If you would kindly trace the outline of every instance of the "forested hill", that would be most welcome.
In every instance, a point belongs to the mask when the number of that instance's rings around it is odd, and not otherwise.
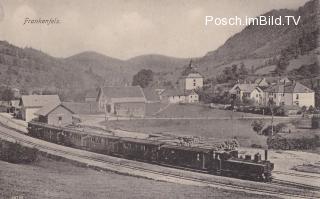
[[[94,52],[85,52],[66,58],[56,58],[49,55],[38,50],[30,48],[20,48],[10,44],[6,41],[0,41],[0,86],[5,86],[16,87],[27,91],[38,90],[59,91],[72,96],[83,95],[85,90],[95,88],[104,85],[127,85],[131,84],[133,75],[142,69],[151,69],[156,72],[161,72],[170,71],[178,67],[184,66],[188,60],[158,55],[148,55],[140,56],[127,60],[121,60],[113,58]]]
[[[133,76],[142,69],[151,69],[154,73],[154,82],[150,85],[175,87],[180,76],[184,66],[188,65],[189,59],[184,59],[158,55],[142,55],[126,60],[117,59],[95,52],[85,52],[66,58],[56,58],[38,50],[30,48],[20,48],[10,44],[6,41],[0,41],[0,82],[1,86],[9,86],[27,90],[37,89],[48,90],[55,90],[72,96],[83,95],[84,91],[103,85],[126,85],[131,84]],[[319,53],[318,43],[319,33],[319,24],[317,24],[317,11],[319,0],[313,0],[296,10],[273,10],[263,15],[277,17],[286,15],[301,16],[301,20],[298,26],[293,25],[287,26],[248,26],[230,38],[219,48],[206,54],[202,57],[194,59],[194,64],[199,72],[205,76],[206,80],[213,80],[219,78],[217,83],[227,81],[229,77],[225,78],[224,73],[228,73],[233,66],[239,66],[245,75],[254,75],[259,76],[279,73],[299,78],[304,78],[319,73]]]
[[[215,50],[207,53],[205,56],[197,60],[197,62],[201,70],[209,76],[213,76],[220,73],[224,68],[233,64],[237,64],[244,63],[246,67],[251,70],[253,66],[255,70],[260,68],[276,65],[280,58],[284,58],[286,62],[296,59],[292,64],[288,66],[288,71],[298,68],[304,64],[311,64],[315,61],[306,60],[308,55],[314,51],[317,47],[317,39],[319,36],[319,25],[317,25],[317,20],[320,16],[317,16],[317,9],[319,2],[318,0],[313,0],[308,2],[303,6],[296,10],[280,9],[282,10],[273,10],[261,15],[266,16],[272,16],[276,17],[283,16],[302,16],[298,26],[293,24],[284,26],[264,26],[252,25],[248,26],[238,33],[228,39],[222,46]],[[268,70],[259,70],[263,74],[270,72],[271,68]]]

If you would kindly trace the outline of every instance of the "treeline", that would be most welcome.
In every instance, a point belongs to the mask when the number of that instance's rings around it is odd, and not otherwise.
[[[318,30],[308,33],[302,32],[301,36],[298,40],[296,44],[290,46],[283,50],[281,50],[279,57],[275,60],[270,60],[274,63],[276,63],[276,68],[274,72],[278,74],[282,74],[286,72],[286,70],[289,65],[289,61],[292,59],[296,59],[300,55],[304,55],[312,50],[316,49],[317,47],[317,38],[319,33],[319,29],[316,29]]]
[[[270,149],[292,150],[306,150],[313,149],[320,146],[320,142],[318,134],[313,137],[292,138],[290,138],[283,136],[277,135],[267,139],[267,144]]]
[[[239,66],[234,64],[230,67],[226,67],[218,77],[217,75],[216,81],[217,79],[217,83],[221,83],[236,82],[236,81],[245,79],[249,73],[249,72],[246,68],[244,63],[240,63]]]

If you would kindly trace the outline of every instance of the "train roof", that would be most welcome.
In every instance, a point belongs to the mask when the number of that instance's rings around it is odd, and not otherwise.
[[[225,161],[236,163],[250,164],[252,165],[261,166],[265,165],[263,163],[263,161],[259,163],[260,162],[256,162],[252,160],[238,159],[229,159]]]
[[[121,137],[121,140],[129,142],[139,143],[143,144],[154,145],[161,145],[165,143],[153,140],[141,139],[126,137]]]
[[[208,153],[212,151],[212,149],[205,148],[193,147],[184,146],[172,145],[163,145],[162,148],[172,149],[177,150],[182,150],[186,151],[199,152]]]

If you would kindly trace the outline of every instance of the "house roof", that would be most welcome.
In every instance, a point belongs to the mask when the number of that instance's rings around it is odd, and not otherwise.
[[[283,83],[270,86],[266,91],[274,93],[308,93],[315,92],[311,89],[310,89],[302,84],[298,82],[289,82],[287,83]]]
[[[60,99],[58,95],[23,95],[21,98],[20,105],[26,107],[42,107],[47,104],[57,104],[61,103]]]
[[[250,92],[250,93],[257,88],[257,85],[255,84],[238,84],[234,85],[234,87],[232,89],[231,88],[229,92],[232,93],[236,92],[236,90],[237,88],[244,92]]]
[[[140,86],[129,86],[121,87],[117,86],[119,87],[105,87],[101,88],[102,92],[105,97],[110,99],[125,98],[129,98],[128,100],[133,98],[138,100],[139,101],[146,101],[146,99],[142,89]]]
[[[74,114],[74,112],[62,104],[60,103],[51,103],[47,104],[44,106],[34,114],[37,115],[46,116],[53,111],[58,107],[60,106],[65,108],[67,110],[73,114]]]
[[[86,94],[85,98],[97,98],[99,90],[98,92],[96,89],[91,89],[93,90],[89,90]]]
[[[201,74],[197,72],[193,72],[191,73],[190,73],[184,77],[188,78],[203,78]]]

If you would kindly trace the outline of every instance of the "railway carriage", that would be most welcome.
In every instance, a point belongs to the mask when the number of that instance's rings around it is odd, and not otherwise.
[[[119,146],[120,138],[115,136],[103,135],[88,135],[88,136],[84,138],[84,144],[86,149],[90,151],[104,154],[109,155],[115,155],[119,153]]]
[[[191,168],[194,169],[206,170],[210,168],[211,168],[212,150],[193,147],[180,146],[170,145],[164,145],[159,152],[159,157],[158,161],[164,163],[174,165]]]
[[[122,149],[121,154],[126,157],[129,158],[152,162],[150,161],[156,161],[158,158],[158,151],[163,143],[161,142],[150,140],[146,140],[131,138],[121,138],[121,141],[120,141]]]
[[[267,152],[265,155],[265,160],[261,160],[261,155],[256,154],[252,161],[251,156],[246,155],[244,159],[238,157],[238,151],[234,147],[215,148],[217,147],[208,148],[181,146],[170,144],[160,141],[130,138],[99,134],[95,133],[89,133],[69,128],[63,128],[36,122],[29,122],[28,127],[29,135],[34,137],[55,143],[91,151],[104,154],[142,161],[164,164],[169,166],[199,170],[215,174],[262,181],[272,181],[271,173],[274,167],[273,163],[267,160]]]

